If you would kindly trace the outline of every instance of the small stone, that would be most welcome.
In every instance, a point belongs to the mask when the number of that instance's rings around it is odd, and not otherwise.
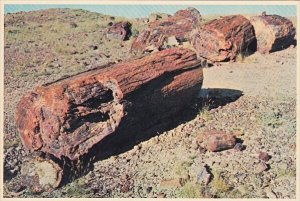
[[[200,146],[199,149],[199,153],[202,154],[206,153],[207,149],[204,148]]]
[[[258,164],[257,169],[257,173],[260,173],[266,170],[268,170],[268,167],[266,163],[262,161]]]
[[[200,146],[202,146],[208,150],[214,152],[220,151],[233,148],[234,147],[236,143],[236,139],[234,135],[228,134],[226,132],[222,131],[215,130],[212,130],[205,132],[202,137],[203,138],[198,140],[203,142],[202,143]]]
[[[204,183],[206,185],[210,182],[211,176],[212,175],[208,172],[207,168],[209,167],[206,165],[204,165],[200,170],[200,171],[197,176],[197,183]]]
[[[108,28],[106,32],[106,36],[109,38],[113,38],[118,39],[123,41],[129,39],[131,31],[131,24],[127,21],[121,21],[123,22],[118,22],[113,24]]]
[[[159,193],[157,196],[157,198],[165,198],[167,196],[163,193]]]
[[[271,157],[268,153],[264,152],[260,152],[259,155],[259,159],[266,162],[269,161],[269,160]]]
[[[242,151],[246,148],[245,147],[242,143],[236,143],[236,145],[234,147],[235,150],[238,151]]]
[[[75,28],[79,26],[74,22],[71,22],[70,24],[71,28]]]
[[[147,187],[146,192],[147,190],[148,195],[152,190],[152,187]]]

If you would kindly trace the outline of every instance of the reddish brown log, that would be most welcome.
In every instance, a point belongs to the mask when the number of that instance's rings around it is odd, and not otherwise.
[[[106,36],[109,38],[113,38],[118,39],[123,41],[129,38],[129,37],[131,33],[131,29],[130,31],[131,24],[128,22],[120,22],[112,24],[112,26],[107,29]]]
[[[191,34],[190,41],[193,46],[199,55],[199,56],[203,57],[212,61],[222,61],[231,60],[235,59],[238,54],[247,55],[251,53],[255,48],[255,35],[253,27],[250,22],[244,17],[240,15],[234,15],[232,16],[228,16],[218,19],[213,20],[196,29],[193,30]]]
[[[105,137],[115,132],[121,121],[127,122],[120,127],[124,129],[131,124],[142,125],[144,116],[150,116],[159,118],[176,111],[187,105],[201,87],[203,76],[196,54],[191,50],[180,48],[173,48],[141,58],[108,66],[109,67],[94,70],[38,87],[21,98],[17,108],[16,119],[17,125],[23,144],[28,150],[35,151],[39,150],[45,153],[49,153],[59,158],[65,156],[72,160],[77,159]]]
[[[286,18],[276,15],[265,15],[258,16],[254,16],[249,19],[254,27],[257,40],[257,50],[262,53],[267,53],[283,49],[293,44],[295,40],[295,36],[296,32],[292,22]]]
[[[131,51],[144,51],[149,46],[153,46],[160,50],[164,43],[168,39],[166,38],[174,36],[180,41],[186,40],[188,34],[193,28],[195,26],[200,22],[201,18],[199,11],[194,8],[189,8],[185,10],[180,10],[176,12],[174,16],[171,16],[163,20],[159,20],[149,23],[148,27],[138,35],[135,39],[132,44]]]

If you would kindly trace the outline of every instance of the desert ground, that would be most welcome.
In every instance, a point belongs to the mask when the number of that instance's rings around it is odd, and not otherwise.
[[[257,52],[247,57],[237,58],[235,62],[221,62],[209,67],[203,67],[204,79],[202,89],[192,105],[177,115],[165,120],[171,125],[160,133],[152,133],[150,137],[111,146],[120,146],[117,151],[105,155],[102,159],[92,164],[90,168],[73,174],[73,178],[65,182],[58,188],[50,192],[35,193],[21,183],[20,174],[23,159],[29,154],[23,148],[15,123],[15,108],[22,95],[37,86],[111,62],[119,62],[138,55],[131,55],[130,48],[133,39],[147,24],[146,19],[129,19],[132,25],[132,36],[126,41],[104,38],[104,31],[110,22],[120,21],[125,19],[82,10],[59,9],[46,10],[5,14],[5,35],[4,120],[4,197],[161,197],[172,198],[179,197],[192,198],[196,197],[215,198],[295,198],[296,182],[296,47],[292,46],[283,50],[264,55]],[[206,130],[221,130],[227,132],[234,132],[243,146],[242,150],[233,149],[217,152],[204,151],[197,145],[197,140]],[[267,168],[261,170],[260,152],[268,153],[270,159],[266,162]],[[208,174],[210,178],[206,184],[199,182]],[[218,16],[203,16],[204,22]]]

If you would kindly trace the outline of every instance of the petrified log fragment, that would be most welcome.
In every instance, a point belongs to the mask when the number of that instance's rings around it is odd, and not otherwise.
[[[63,174],[63,171],[59,165],[54,162],[55,161],[45,159],[40,157],[31,157],[27,159],[27,160],[23,162],[21,171],[22,181],[22,185],[23,185],[30,188],[33,192],[41,192],[47,190],[51,190],[59,186],[61,182]]]
[[[17,108],[16,119],[17,125],[23,144],[28,150],[49,153],[59,158],[65,156],[72,160],[77,159],[86,152],[94,145],[109,135],[115,132],[118,127],[120,130],[125,129],[130,125],[143,125],[143,118],[146,114],[158,118],[172,113],[187,105],[201,87],[203,77],[201,68],[199,68],[200,62],[193,51],[181,48],[173,48],[141,58],[108,66],[107,68],[96,69],[87,72],[38,87],[21,98]],[[118,125],[124,121],[123,126]]]
[[[210,151],[215,152],[224,150],[229,149],[234,147],[236,143],[236,139],[234,134],[230,133],[229,134],[223,131],[213,130],[209,130],[211,131],[207,131],[202,135],[198,137],[197,142],[200,146]]]
[[[130,37],[131,33],[131,24],[128,22],[118,22],[113,24],[107,29],[106,36],[109,38],[113,38],[118,39],[123,41],[128,39]]]
[[[265,15],[267,14],[259,16],[254,16],[250,18],[250,21],[254,27],[257,40],[257,50],[262,53],[267,53],[283,49],[289,46],[294,43],[296,31],[291,21],[286,18],[276,15]]]
[[[152,45],[158,49],[161,49],[168,37],[175,36],[179,41],[183,41],[187,39],[187,35],[193,28],[195,26],[200,22],[201,18],[199,11],[194,8],[189,8],[185,10],[180,10],[176,12],[174,16],[171,16],[166,19],[162,20],[156,21],[149,23],[148,27],[139,34],[135,39],[132,44],[131,51],[144,51],[147,47]]]
[[[185,19],[189,19],[196,24],[200,22],[201,20],[201,15],[199,11],[196,8],[190,7],[189,8],[182,10],[177,11],[174,15],[174,17],[177,17],[181,16],[187,18]]]
[[[249,20],[244,17],[240,15],[234,15],[232,16],[227,16],[219,19],[215,19],[207,23],[200,27],[193,30],[190,37],[190,41],[193,46],[199,55],[199,56],[203,57],[212,61],[222,61],[231,60],[235,59],[238,54],[247,55],[251,53],[255,50],[256,46],[256,42],[254,30]]]

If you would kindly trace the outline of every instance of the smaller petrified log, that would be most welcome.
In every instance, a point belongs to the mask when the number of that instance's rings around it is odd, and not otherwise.
[[[256,41],[255,36],[254,29],[249,20],[244,17],[240,15],[235,15],[231,16],[227,16],[219,19],[215,19],[207,23],[200,27],[193,30],[190,37],[190,41],[192,45],[200,56],[212,61],[222,61],[231,60],[235,59],[238,54],[247,55],[254,51],[256,46],[255,41]]]
[[[153,46],[157,49],[161,49],[164,43],[168,37],[172,37],[174,36],[177,40],[182,41],[186,40],[188,34],[193,28],[195,26],[200,22],[201,16],[198,10],[194,8],[189,8],[185,10],[180,10],[175,13],[174,16],[171,16],[166,19],[151,22],[146,29],[141,32],[133,42],[131,47],[131,51],[145,51],[149,46]]]
[[[179,17],[179,16],[183,17],[187,19],[189,19],[196,24],[197,24],[201,21],[201,17],[202,18],[200,13],[196,8],[190,7],[189,8],[182,10],[177,11],[174,15],[174,17]]]
[[[113,38],[118,39],[123,41],[128,39],[130,37],[131,33],[131,24],[128,22],[118,22],[113,24],[107,29],[106,36],[109,38]]]
[[[261,53],[268,53],[286,48],[287,47],[294,43],[296,31],[294,27],[292,22],[286,18],[276,15],[267,15],[266,14],[259,16],[254,16],[250,18],[250,21],[254,27],[257,40],[257,50]]]

